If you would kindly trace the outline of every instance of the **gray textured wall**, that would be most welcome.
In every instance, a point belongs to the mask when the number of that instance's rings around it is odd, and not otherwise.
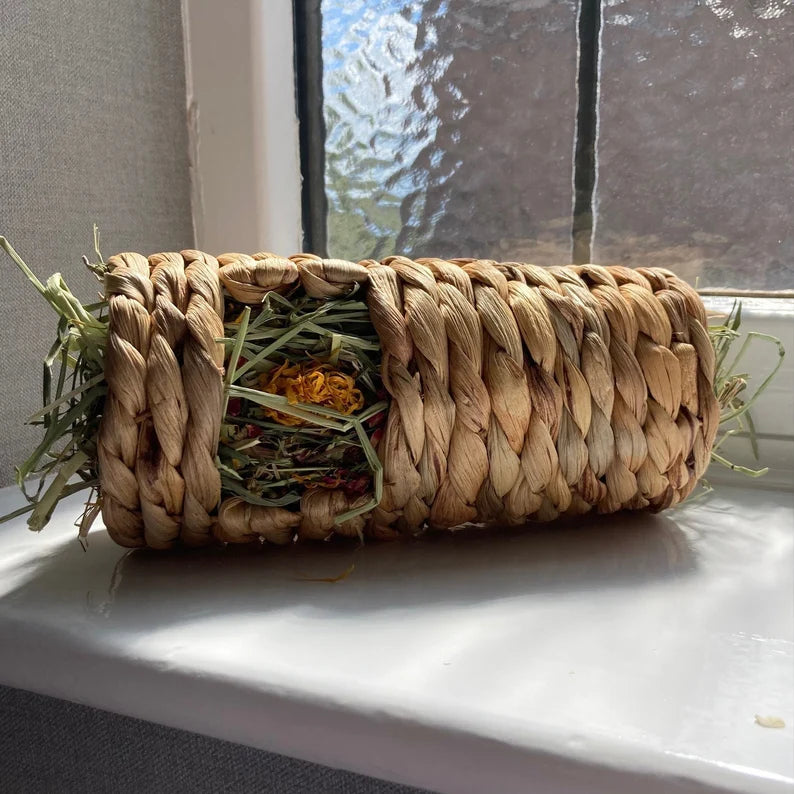
[[[82,299],[91,299],[99,286],[84,270],[79,257],[92,251],[92,222],[100,225],[104,254],[133,249],[146,253],[183,248],[193,243],[190,203],[182,25],[180,0],[139,0],[135,4],[89,0],[67,3],[42,0],[0,0],[0,230],[41,277],[59,270]],[[23,427],[23,420],[39,407],[42,358],[54,337],[54,316],[5,255],[0,255],[4,343],[0,363],[0,403],[4,409],[0,434],[0,485],[11,481],[14,467],[36,444],[37,430]]]

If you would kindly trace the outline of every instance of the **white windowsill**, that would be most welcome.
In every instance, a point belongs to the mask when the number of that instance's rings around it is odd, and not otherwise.
[[[580,528],[545,527],[488,538],[451,537],[412,544],[375,544],[355,553],[351,548],[303,546],[243,555],[237,549],[188,555],[130,554],[112,544],[104,532],[92,532],[87,554],[79,547],[71,524],[78,507],[62,510],[51,526],[37,537],[18,520],[0,529],[0,682],[287,755],[444,792],[524,791],[585,793],[694,791],[789,792],[794,784],[794,644],[794,494],[735,487],[736,481],[709,499],[659,515],[619,516]],[[304,577],[334,577],[353,560],[356,570],[338,585],[304,581]],[[754,724],[754,714],[782,717],[787,727],[775,730]],[[0,492],[0,513],[20,501],[13,488]]]

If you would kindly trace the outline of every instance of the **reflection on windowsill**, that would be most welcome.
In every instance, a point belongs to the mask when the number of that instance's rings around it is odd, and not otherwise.
[[[163,553],[140,550],[124,553],[103,533],[93,533],[87,555],[71,540],[40,561],[29,579],[5,597],[27,612],[53,604],[84,603],[89,621],[100,618],[127,630],[155,628],[166,622],[212,615],[264,613],[294,607],[364,618],[383,609],[413,610],[428,605],[480,603],[539,594],[578,592],[614,588],[642,588],[645,583],[681,577],[695,570],[696,556],[684,533],[670,516],[635,513],[508,529],[471,528],[452,533],[429,534],[421,540],[390,543],[371,543],[361,547],[342,542],[299,544],[290,547],[252,546]],[[312,580],[337,577],[352,568],[347,576],[335,583]]]

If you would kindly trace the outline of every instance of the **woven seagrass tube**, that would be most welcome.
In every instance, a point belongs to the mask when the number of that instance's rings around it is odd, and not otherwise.
[[[290,543],[294,538],[324,539],[332,535],[385,538],[477,522],[513,523],[622,509],[664,509],[686,498],[707,467],[720,416],[713,388],[715,359],[702,302],[693,288],[665,269],[588,266],[549,267],[466,259],[446,260],[397,257],[356,263],[301,254],[286,259],[267,253],[212,256],[196,251],[143,256],[127,253],[111,258],[105,289],[109,303],[109,332],[106,360],[108,390],[98,444],[103,516],[112,538],[124,546],[200,545],[213,541]],[[340,489],[305,489],[297,509],[251,504],[237,496],[223,497],[215,460],[224,408],[223,294],[240,304],[259,305],[268,293],[303,293],[319,300],[342,296],[362,289],[381,345],[381,379],[389,398],[388,418],[376,451],[383,467],[383,492],[377,507],[339,523],[336,518],[364,503]]]

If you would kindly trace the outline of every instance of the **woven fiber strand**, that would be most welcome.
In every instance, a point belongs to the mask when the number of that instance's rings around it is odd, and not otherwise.
[[[99,439],[103,516],[115,541],[128,546],[200,545],[210,541],[247,542],[260,538],[283,545],[295,538],[326,538],[332,533],[383,538],[474,522],[520,523],[596,511],[606,513],[624,509],[664,509],[686,498],[707,467],[720,416],[713,388],[715,361],[702,302],[694,289],[666,269],[587,265],[544,268],[526,264],[464,259],[448,260],[396,257],[355,263],[302,254],[285,259],[269,253],[211,255],[186,251],[144,257],[126,253],[111,259],[107,284],[110,330],[107,359],[108,396]],[[316,299],[346,295],[355,284],[365,284],[371,319],[382,344],[382,380],[391,400],[384,434],[377,451],[384,470],[383,498],[373,512],[336,525],[335,517],[359,505],[340,490],[306,490],[297,511],[248,504],[236,496],[222,501],[215,462],[223,401],[222,299],[221,286],[239,303],[259,304],[268,292],[301,289]]]
[[[216,258],[191,250],[181,252],[157,254],[146,259],[138,254],[123,254],[110,258],[106,289],[109,306],[109,330],[106,366],[108,393],[98,441],[103,518],[112,537],[121,545],[169,548],[180,538],[186,545],[201,545],[209,541],[221,492],[220,477],[215,464],[223,401],[223,344],[214,341],[223,336],[223,305]]]

